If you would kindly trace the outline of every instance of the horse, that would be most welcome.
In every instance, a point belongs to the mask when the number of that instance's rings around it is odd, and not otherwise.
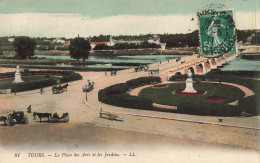
[[[7,119],[7,117],[5,116],[0,116],[0,121],[4,121],[4,125],[6,125]]]
[[[41,118],[48,118],[48,121],[50,117],[51,119],[52,115],[51,113],[43,113],[33,112],[34,120],[36,119],[36,115],[39,117],[40,121],[41,124]]]
[[[64,90],[67,91],[68,84],[66,84],[62,86],[62,89],[66,89]]]
[[[63,113],[63,115],[59,118],[62,119],[69,116],[69,113],[65,112],[67,113]]]

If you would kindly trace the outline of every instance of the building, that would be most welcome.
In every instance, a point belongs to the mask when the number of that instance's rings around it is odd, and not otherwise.
[[[154,43],[158,45],[160,44],[160,37],[157,35],[153,35],[153,37],[151,37],[147,40],[149,44],[150,42],[151,44]]]
[[[10,42],[14,42],[14,38],[8,38],[9,43]]]
[[[55,38],[54,40],[53,38],[53,43],[58,43],[65,44],[65,40],[59,38]]]
[[[100,44],[108,45],[109,42],[91,42],[91,44],[90,44],[92,49],[94,49],[96,45],[102,45]]]

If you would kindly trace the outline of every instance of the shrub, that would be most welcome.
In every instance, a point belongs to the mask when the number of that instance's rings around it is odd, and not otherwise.
[[[238,106],[240,107],[242,111],[247,113],[255,115],[259,115],[259,111],[260,113],[259,109],[260,103],[257,97],[257,95],[253,95],[255,96],[250,96],[245,98],[241,98],[238,102]]]
[[[108,104],[116,106],[129,108],[140,109],[146,109],[144,110],[152,109],[152,101],[148,99],[144,98],[137,97],[135,96],[131,96],[127,94],[116,94],[118,95],[102,96],[105,97],[102,102]],[[102,97],[100,94],[99,95],[99,97]]]
[[[0,73],[0,79],[6,78],[10,78],[15,76],[15,73],[13,72],[8,72],[4,73]]]
[[[188,75],[184,74],[186,75],[183,75],[179,74],[181,75],[178,74],[176,75],[174,75],[170,77],[169,81],[185,81],[188,77]]]
[[[121,84],[116,84],[111,86],[104,89],[106,95],[109,95],[122,94],[126,93],[129,88],[129,85],[126,83],[119,83]]]
[[[28,82],[24,83],[14,84],[11,89],[12,92],[18,92],[31,90],[40,88],[49,86],[54,85],[56,84],[56,80],[54,79],[48,79],[46,80],[34,82]]]
[[[76,73],[72,73],[70,74],[69,74],[65,76],[63,76],[60,80],[61,84],[62,83],[78,80],[81,80],[82,78],[82,76],[80,74]]]
[[[159,83],[161,82],[161,78],[159,77],[141,77],[139,78],[130,80],[126,82],[131,88],[135,88],[139,86],[144,85]]]
[[[142,85],[148,84],[161,82],[161,81],[160,77],[142,77],[136,79],[130,80],[125,83],[116,84],[108,87],[99,91],[98,94],[98,100],[102,102],[108,104],[122,107],[140,109],[150,110],[154,110],[152,105],[153,101],[147,98],[143,98],[136,96],[131,96],[125,93],[131,88],[134,88],[139,86]]]
[[[208,104],[197,106],[192,103],[188,103],[188,102],[183,104],[179,106],[178,107],[178,112],[188,114],[198,115],[209,116],[236,116],[241,115],[242,111],[241,110],[238,106],[225,105],[225,104],[214,105]]]

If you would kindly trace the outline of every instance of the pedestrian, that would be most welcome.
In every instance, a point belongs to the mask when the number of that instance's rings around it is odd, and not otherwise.
[[[107,76],[107,72],[105,70],[105,76]]]
[[[29,105],[28,109],[27,107],[27,112],[30,113],[31,113],[31,105]]]
[[[41,86],[40,92],[41,90],[41,95],[43,92],[43,88]]]

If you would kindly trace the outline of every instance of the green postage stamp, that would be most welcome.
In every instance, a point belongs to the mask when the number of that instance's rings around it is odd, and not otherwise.
[[[218,54],[229,53],[237,53],[236,46],[235,24],[234,20],[233,15],[233,10],[208,10],[206,11],[198,11],[197,14],[199,21],[199,30],[201,46],[201,54],[204,55]]]

